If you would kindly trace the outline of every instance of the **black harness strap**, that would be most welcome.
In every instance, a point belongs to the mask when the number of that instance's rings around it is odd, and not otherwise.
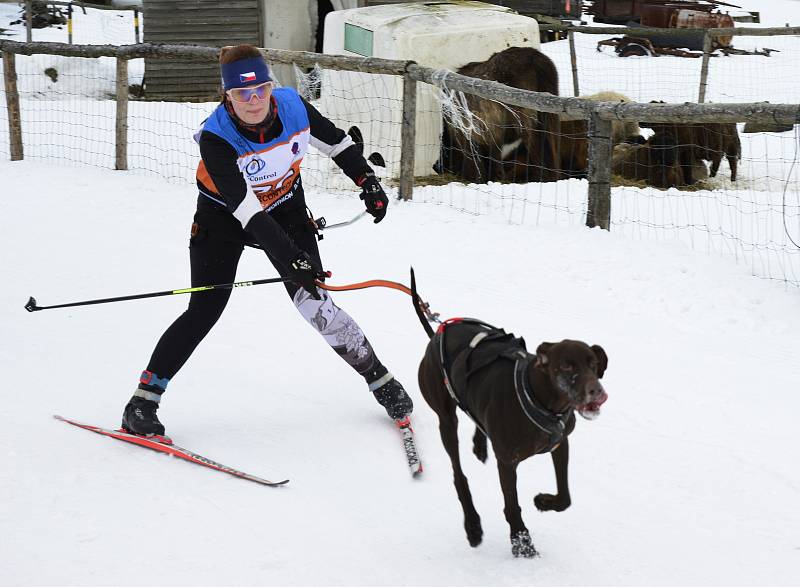
[[[529,364],[537,357],[527,352],[524,340],[493,326],[475,319],[464,318],[447,320],[441,324],[436,334],[439,359],[445,385],[449,393],[461,410],[469,416],[479,430],[486,435],[485,429],[470,410],[464,397],[459,396],[459,392],[466,392],[469,377],[500,359],[508,359],[514,361],[514,384],[517,397],[521,408],[531,422],[548,436],[548,445],[542,452],[551,452],[563,440],[567,422],[572,413],[572,407],[560,413],[555,413],[542,406],[536,401],[534,392],[529,387],[526,375]],[[445,352],[445,335],[448,326],[459,323],[478,326],[482,328],[472,339],[468,345],[453,358],[447,356]],[[456,377],[452,377],[451,373],[457,364]]]
[[[531,355],[524,351],[516,350],[505,357],[515,360],[514,371],[514,380],[516,393],[521,407],[530,421],[549,437],[548,446],[540,452],[552,452],[563,440],[568,420],[574,411],[571,407],[560,413],[553,412],[539,405],[532,390],[530,389],[526,375],[530,363],[536,359],[536,355]]]

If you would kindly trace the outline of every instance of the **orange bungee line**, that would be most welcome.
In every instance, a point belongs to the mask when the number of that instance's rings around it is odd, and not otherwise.
[[[401,291],[409,295],[413,295],[411,289],[400,283],[392,281],[379,279],[375,279],[351,284],[339,285],[329,285],[318,281],[316,282],[317,286],[323,289],[331,291],[347,291],[363,289],[374,287],[385,287]]]
[[[330,285],[316,280],[316,284],[319,288],[330,291],[351,291],[375,287],[384,287],[397,290],[405,293],[410,296],[414,295],[411,289],[403,284],[389,280],[377,279],[350,284],[338,285]],[[417,294],[420,308],[429,321],[440,322],[439,318],[439,314],[431,311],[428,303],[424,302],[422,298]]]

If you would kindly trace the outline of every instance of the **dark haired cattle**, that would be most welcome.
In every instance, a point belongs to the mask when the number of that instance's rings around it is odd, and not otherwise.
[[[450,172],[470,182],[505,181],[554,181],[560,178],[559,147],[560,124],[558,115],[502,104],[469,94],[464,98],[470,111],[478,120],[478,131],[467,134],[454,126],[445,117],[442,157],[434,168],[438,172]],[[558,95],[558,74],[551,59],[537,50],[529,47],[511,47],[493,55],[487,61],[470,63],[458,69],[457,73],[470,77],[496,81],[515,88]]]
[[[687,185],[693,184],[703,177],[695,177],[694,170],[698,161],[705,160],[711,162],[710,177],[716,177],[722,158],[727,158],[731,173],[731,180],[736,182],[738,166],[738,162],[741,157],[741,144],[736,123],[697,123],[693,124],[679,123],[651,123],[641,122],[640,126],[653,129],[657,134],[662,133],[669,135],[673,138],[678,147],[678,159]]]

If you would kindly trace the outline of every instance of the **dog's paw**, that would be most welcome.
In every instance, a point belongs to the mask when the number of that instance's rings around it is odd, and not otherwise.
[[[486,438],[482,433],[479,439],[477,432],[472,444],[472,450],[473,454],[477,457],[480,462],[485,463],[488,455],[488,451],[486,449]]]
[[[539,555],[534,546],[528,530],[518,531],[511,539],[512,555],[516,558],[520,557],[529,558],[535,558]]]
[[[571,500],[569,496],[565,498],[556,495],[540,493],[533,500],[536,508],[541,511],[556,511],[558,512],[566,510],[571,504]]]
[[[477,520],[471,521],[465,521],[464,525],[466,532],[468,541],[471,547],[476,547],[481,544],[483,533],[482,527],[479,517]]]

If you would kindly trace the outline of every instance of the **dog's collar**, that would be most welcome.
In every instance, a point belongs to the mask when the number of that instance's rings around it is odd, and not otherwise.
[[[527,372],[530,363],[535,360],[536,355],[532,355],[518,348],[512,355],[515,361],[514,370],[514,383],[518,400],[523,411],[531,422],[549,436],[548,445],[542,452],[552,452],[564,439],[567,422],[573,411],[572,407],[560,412],[554,412],[538,404],[534,394],[528,383]]]

